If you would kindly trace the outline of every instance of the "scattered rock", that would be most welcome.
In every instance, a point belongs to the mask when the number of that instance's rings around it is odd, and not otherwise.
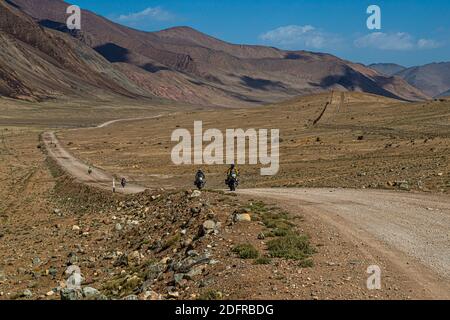
[[[168,295],[169,298],[179,298],[179,293],[180,292],[176,291],[169,290]]]
[[[199,265],[194,267],[185,275],[186,279],[191,280],[193,280],[194,277],[201,275],[204,271],[206,267],[206,265]]]
[[[150,290],[145,292],[143,296],[144,300],[149,300],[153,301],[162,300],[162,296],[154,291]]]
[[[65,288],[60,291],[60,294],[61,300],[68,301],[82,300],[83,299],[83,295],[81,290],[79,289],[69,288]]]
[[[58,270],[55,268],[51,268],[48,270],[48,274],[53,278],[55,278],[57,276]]]
[[[23,291],[21,295],[21,297],[28,298],[32,297],[33,296],[32,292],[28,289],[27,289]]]
[[[133,251],[128,257],[128,264],[132,266],[136,266],[140,264],[141,262],[141,255],[139,251]]]
[[[148,280],[153,281],[157,279],[166,271],[167,267],[166,265],[159,263],[150,264],[146,271],[146,280]]]
[[[398,181],[394,184],[399,187],[399,189],[407,191],[411,190],[410,189],[409,182],[407,181]]]
[[[39,257],[35,257],[34,259],[33,257],[32,263],[33,267],[36,267],[40,265],[41,263],[41,261]]]
[[[200,192],[202,191],[196,190],[195,190],[191,193],[190,198],[196,198],[200,197],[202,193]]]
[[[235,214],[234,217],[234,222],[252,222],[250,214],[246,213],[242,214]]]
[[[126,254],[122,254],[118,256],[118,257],[113,264],[114,267],[128,266],[129,264],[128,255]]]
[[[101,294],[97,289],[90,287],[84,287],[82,290],[83,297],[88,300],[97,300],[101,295]]]
[[[81,229],[78,225],[74,225],[73,224],[72,231],[80,231]]]
[[[215,222],[211,220],[208,220],[203,223],[201,231],[201,235],[205,235],[213,233],[216,227],[216,223]]]

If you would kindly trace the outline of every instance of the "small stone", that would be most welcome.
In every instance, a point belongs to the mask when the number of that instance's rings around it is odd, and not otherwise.
[[[185,275],[186,279],[191,280],[195,277],[201,275],[205,269],[205,265],[200,265],[195,267],[194,267]]]
[[[242,214],[236,214],[234,217],[234,221],[237,222],[250,222],[252,221],[251,218],[250,214],[246,213]]]
[[[32,263],[34,267],[36,267],[40,265],[41,263],[41,261],[39,257],[35,257],[34,259],[33,257]]]
[[[202,191],[196,190],[195,190],[191,193],[190,198],[196,198],[200,197],[202,193],[200,192]]]
[[[97,289],[90,287],[84,287],[82,290],[83,297],[88,300],[97,300],[100,296],[101,295],[99,291]]]
[[[148,291],[146,291],[143,296],[144,300],[149,300],[153,301],[162,300],[162,296],[154,291],[150,290]]]
[[[211,220],[208,220],[203,223],[203,230],[205,234],[209,234],[213,232],[216,227],[216,223],[215,222]]]
[[[23,297],[27,298],[32,297],[33,294],[32,293],[29,289],[27,289],[23,291],[21,295]]]
[[[58,272],[56,268],[51,268],[48,270],[48,274],[52,277],[54,278],[54,276],[55,278]]]
[[[60,294],[61,300],[68,301],[82,300],[83,296],[81,290],[77,289],[69,288],[65,288],[60,291]]]
[[[56,293],[52,290],[46,293],[47,298],[48,297],[52,296]]]
[[[134,295],[129,295],[124,298],[122,299],[125,300],[139,300],[138,296]]]
[[[121,231],[123,228],[121,224],[119,223],[118,222],[115,226],[115,230],[117,231]]]
[[[72,231],[80,231],[81,229],[78,225],[74,225],[73,224]]]
[[[184,274],[174,274],[174,281],[175,285],[179,285],[182,281],[184,278]]]
[[[189,250],[187,253],[188,256],[191,257],[198,257],[199,255],[199,253],[197,251],[193,250]]]
[[[133,251],[128,257],[128,261],[130,265],[135,266],[139,265],[141,261],[141,255],[139,251]]]
[[[179,296],[179,292],[175,291],[170,291],[168,294],[169,297],[172,298],[178,298]]]

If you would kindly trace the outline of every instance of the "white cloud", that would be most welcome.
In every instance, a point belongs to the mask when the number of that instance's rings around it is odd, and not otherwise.
[[[337,36],[326,33],[310,25],[301,26],[297,25],[290,25],[286,26],[283,26],[267,32],[258,37],[263,41],[283,48],[294,49],[300,49],[300,47],[304,47],[316,49],[322,49],[334,45],[340,41],[340,40]]]
[[[116,19],[119,22],[131,24],[137,24],[145,22],[148,22],[148,20],[159,21],[167,21],[172,20],[174,16],[169,12],[165,10],[160,7],[149,7],[140,12],[132,13],[118,16]]]
[[[402,32],[392,33],[375,32],[366,35],[359,38],[354,41],[355,46],[359,48],[372,48],[381,50],[404,51],[418,49],[432,49],[437,48],[441,46],[441,44],[434,40],[428,39],[421,39],[417,41],[414,37],[407,33]]]
[[[443,44],[440,42],[430,39],[419,39],[417,44],[419,48],[424,49],[433,49],[437,48],[442,47]]]

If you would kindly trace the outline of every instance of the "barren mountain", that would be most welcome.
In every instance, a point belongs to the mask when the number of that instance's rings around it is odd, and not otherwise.
[[[138,87],[144,93],[177,100],[200,104],[233,106],[274,102],[295,96],[332,90],[351,91],[361,91],[404,100],[421,100],[429,97],[399,78],[384,76],[362,65],[352,63],[327,54],[298,51],[284,51],[269,47],[238,45],[230,44],[206,35],[187,27],[181,27],[155,32],[144,32],[128,28],[112,22],[89,11],[82,11],[82,31],[75,33],[70,33],[65,26],[67,3],[59,0],[9,0],[10,7],[15,6],[34,18],[43,28],[39,28],[40,32],[64,39],[69,39],[62,33],[67,33],[79,40],[66,45],[75,45],[84,48],[83,43],[94,49],[111,63],[107,67],[120,75],[113,78],[124,82],[133,88]]]
[[[433,63],[422,66],[410,68],[397,73],[396,75],[401,77],[409,83],[430,96],[435,97],[446,95],[445,92],[450,91],[450,62],[444,62],[440,63]]]
[[[69,35],[49,29],[40,27],[36,22],[13,5],[0,1],[0,95],[16,98],[36,100],[67,95],[72,95],[89,97],[116,94],[134,97],[144,93],[123,74],[100,55],[80,41],[75,41]]]
[[[439,95],[439,97],[450,97],[450,90],[447,91]]]
[[[393,76],[402,71],[408,68],[405,67],[397,64],[391,63],[378,63],[376,64],[372,64],[368,66],[370,68],[376,71],[381,74],[388,76]]]

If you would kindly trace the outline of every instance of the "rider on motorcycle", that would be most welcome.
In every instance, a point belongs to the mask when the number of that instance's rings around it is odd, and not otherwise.
[[[205,175],[201,169],[199,169],[196,174],[195,179],[195,180],[194,184],[200,189],[204,187],[205,183],[206,176]]]
[[[198,181],[199,179],[200,178],[205,179],[205,175],[201,169],[199,169],[196,174],[195,180]]]
[[[240,177],[239,176],[239,171],[236,167],[235,164],[231,164],[231,165],[227,172],[227,181],[232,177],[233,173],[236,175],[236,178]]]

